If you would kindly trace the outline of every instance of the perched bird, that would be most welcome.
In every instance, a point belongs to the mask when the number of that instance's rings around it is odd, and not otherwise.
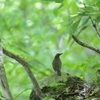
[[[56,73],[57,71],[57,75],[60,76],[61,76],[61,71],[62,63],[60,59],[61,58],[59,58],[62,53],[57,53],[59,54],[56,54],[52,63],[53,68]]]

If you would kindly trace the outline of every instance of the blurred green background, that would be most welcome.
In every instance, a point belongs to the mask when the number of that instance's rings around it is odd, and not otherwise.
[[[100,49],[100,39],[89,18],[90,15],[100,32],[100,0],[45,0],[0,0],[0,37],[2,41],[2,46],[6,49],[15,54],[20,56],[21,57],[30,64],[30,67],[37,80],[39,80],[49,75],[52,75],[54,72],[52,68],[52,60],[56,53],[62,52],[63,54],[61,58],[63,64],[62,71],[82,78],[88,81],[96,81],[96,71],[99,69],[100,65],[100,55],[93,51],[86,48],[82,47],[75,42],[73,40],[71,36],[72,36],[73,33],[79,40],[83,41],[83,42]],[[33,88],[30,80],[26,72],[22,66],[19,63],[12,59],[6,56],[4,56],[4,65],[6,72],[11,91],[15,100],[29,100],[29,96],[32,89]],[[86,4],[86,9],[85,7]]]

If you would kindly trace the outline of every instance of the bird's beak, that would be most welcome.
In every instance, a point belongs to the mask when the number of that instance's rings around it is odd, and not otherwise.
[[[60,53],[61,56],[63,53]]]

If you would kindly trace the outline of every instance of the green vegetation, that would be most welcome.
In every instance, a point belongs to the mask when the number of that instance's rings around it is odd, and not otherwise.
[[[100,54],[94,51],[87,48],[81,46],[77,43],[76,43],[72,37],[72,35],[76,36],[78,39],[84,43],[89,45],[97,49],[100,49],[100,0],[46,0],[0,0],[0,38],[2,43],[2,47],[11,52],[21,57],[30,64],[30,67],[37,80],[39,80],[46,76],[51,75],[54,73],[52,66],[52,60],[56,53],[64,53],[61,57],[62,63],[63,64],[62,71],[70,74],[74,76],[77,76],[91,82],[92,81],[97,81],[97,77],[96,74],[99,69],[100,65]],[[30,93],[32,89],[32,84],[26,72],[22,66],[16,61],[6,56],[4,56],[4,65],[10,87],[11,92],[16,99],[14,100],[28,100],[29,98]],[[18,96],[17,98],[15,97]]]

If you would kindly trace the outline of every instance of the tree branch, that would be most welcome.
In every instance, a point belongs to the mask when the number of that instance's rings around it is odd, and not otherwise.
[[[90,15],[89,18],[91,20],[92,24],[98,35],[100,38],[100,32],[98,30],[96,25],[93,21]]]
[[[100,54],[100,50],[88,45],[89,44],[86,44],[79,40],[73,35],[72,34],[72,38],[80,45],[87,48],[92,50],[98,53],[99,54]]]
[[[14,54],[10,52],[3,48],[3,51],[5,55],[9,56],[9,57],[14,59],[20,63],[22,66],[23,64],[23,66],[30,78],[34,87],[34,89],[36,93],[37,97],[38,96],[41,100],[43,96],[40,88],[37,81],[32,72],[30,69],[30,68],[29,64],[17,55]]]
[[[97,33],[100,38],[100,32],[99,32],[97,27],[90,15],[88,15],[90,20],[91,20],[92,25]],[[87,7],[84,3],[84,7],[87,8]],[[88,12],[87,11],[87,13],[88,13]]]

